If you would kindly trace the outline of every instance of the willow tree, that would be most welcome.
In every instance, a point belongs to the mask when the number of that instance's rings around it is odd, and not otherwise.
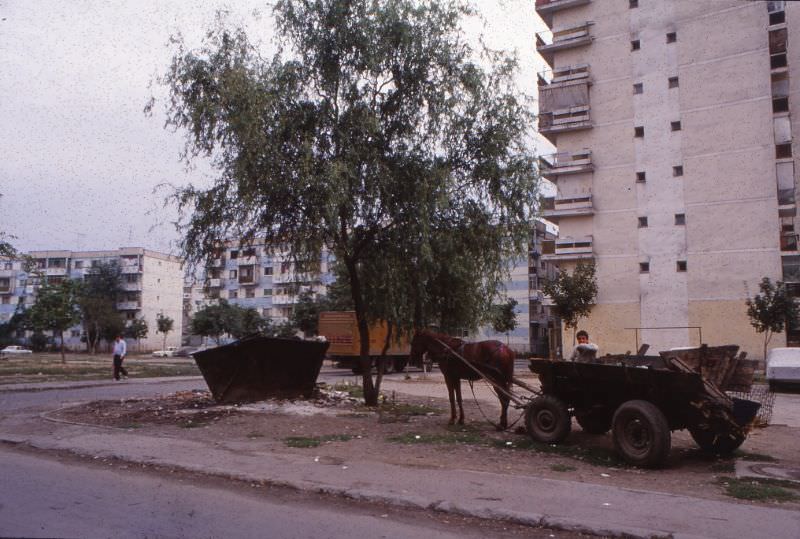
[[[187,259],[198,264],[213,257],[221,238],[261,239],[268,245],[287,250],[298,261],[314,260],[325,247],[341,264],[350,289],[359,331],[365,399],[368,405],[378,402],[369,353],[369,324],[381,316],[410,327],[430,310],[426,302],[432,281],[445,279],[448,272],[459,278],[461,301],[473,304],[507,272],[507,260],[523,252],[536,196],[537,179],[528,134],[533,124],[527,101],[514,84],[515,57],[469,45],[461,28],[462,19],[476,14],[460,0],[277,0],[273,12],[278,52],[269,57],[248,39],[245,31],[218,18],[200,47],[189,51],[179,36],[170,67],[161,80],[170,91],[166,106],[167,126],[187,132],[187,159],[210,157],[219,174],[210,188],[183,188],[175,195],[185,216],[182,248]]]

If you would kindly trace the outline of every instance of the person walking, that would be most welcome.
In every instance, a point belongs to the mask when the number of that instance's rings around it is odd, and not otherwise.
[[[120,373],[124,379],[128,379],[128,372],[122,365],[124,359],[126,354],[127,348],[125,340],[122,337],[122,335],[118,335],[114,343],[113,352],[113,380],[120,381]]]

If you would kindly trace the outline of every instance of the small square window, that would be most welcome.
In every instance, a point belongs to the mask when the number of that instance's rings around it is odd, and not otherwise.
[[[792,157],[792,148],[791,143],[786,143],[784,144],[779,144],[775,146],[776,150],[776,158],[780,159],[783,158],[788,158]]]
[[[629,43],[631,43],[631,50],[633,51],[640,50],[640,40],[636,39],[638,40],[633,40]]]
[[[679,87],[679,77],[675,76],[673,77],[669,77],[668,80],[668,88],[675,88]]]
[[[673,131],[680,131],[681,129],[681,122],[679,121],[672,121],[670,124],[672,132]]]
[[[686,223],[685,214],[681,213],[679,213],[674,215],[674,219],[675,225],[685,225]]]
[[[676,177],[683,176],[684,170],[683,172],[683,168],[682,164],[677,166],[673,166],[673,176]]]
[[[677,41],[677,36],[676,32],[670,32],[666,34],[666,42],[669,43],[673,43]]]
[[[649,262],[640,262],[639,265],[639,269],[640,273],[649,273]]]
[[[633,85],[633,93],[636,94],[642,94],[643,92],[643,83],[636,83],[634,84]]]
[[[642,216],[638,217],[638,227],[640,228],[644,228],[648,227],[648,218],[645,216]]]
[[[634,129],[634,136],[638,138],[643,138],[644,136],[644,127],[642,126],[636,126]]]
[[[229,270],[229,278],[232,279],[236,279],[238,275],[238,271],[236,270]]]
[[[639,5],[638,0],[629,0],[629,7],[630,9],[637,8]]]
[[[778,11],[780,12],[769,13],[769,25],[781,24],[785,22],[785,11]]]
[[[676,271],[681,272],[686,272],[687,270],[687,261],[683,260],[680,260],[676,262]]]
[[[272,289],[263,289],[263,296],[272,296]]]
[[[230,290],[228,293],[229,300],[230,299],[234,299],[238,298],[238,294],[237,290]]]
[[[251,288],[247,288],[245,292],[246,294],[246,298],[254,298],[255,296],[255,289]]]
[[[770,56],[770,65],[771,69],[776,69],[788,66],[787,65],[787,55],[785,52],[783,53],[774,54]]]
[[[789,101],[787,97],[782,97],[780,98],[774,98],[772,102],[773,113],[789,112]]]
[[[636,172],[636,181],[640,183],[642,183],[646,182],[646,173],[642,171],[638,172]]]
[[[264,274],[265,276],[269,276],[273,274],[273,268],[271,267],[264,267]]]

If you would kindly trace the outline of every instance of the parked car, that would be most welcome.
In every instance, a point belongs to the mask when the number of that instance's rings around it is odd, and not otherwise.
[[[10,345],[0,350],[0,354],[4,355],[8,354],[9,355],[14,355],[31,354],[32,351],[23,347],[16,345]]]
[[[800,385],[800,348],[775,348],[768,351],[766,363],[766,378],[771,388],[781,384],[796,384]]]
[[[164,350],[154,351],[152,354],[153,357],[173,357],[178,348],[173,346],[172,347],[168,347]]]
[[[198,350],[198,348],[191,346],[186,346],[176,349],[172,355],[174,357],[191,357],[191,354]]]

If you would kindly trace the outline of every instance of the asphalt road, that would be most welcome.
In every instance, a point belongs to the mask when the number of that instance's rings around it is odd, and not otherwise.
[[[359,504],[286,489],[265,488],[233,481],[159,470],[150,470],[108,461],[88,462],[69,457],[59,458],[48,455],[30,454],[7,448],[0,449],[0,537],[152,538],[156,537],[227,538],[282,538],[313,539],[366,537],[375,538],[460,538],[579,537],[578,534],[552,531],[414,510],[402,510],[375,504]]]

